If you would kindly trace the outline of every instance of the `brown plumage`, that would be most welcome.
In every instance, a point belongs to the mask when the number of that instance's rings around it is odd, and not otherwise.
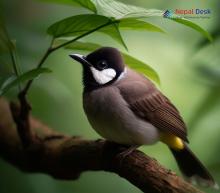
[[[132,110],[136,115],[149,122],[159,129],[162,132],[166,132],[174,135],[179,137],[188,143],[186,126],[179,112],[175,107],[169,100],[169,99],[162,94],[153,84],[152,82],[145,77],[140,75],[135,72],[128,69],[127,75],[123,81],[119,81],[116,85],[120,90],[123,97],[127,102]],[[135,82],[133,78],[134,78],[135,76]]]

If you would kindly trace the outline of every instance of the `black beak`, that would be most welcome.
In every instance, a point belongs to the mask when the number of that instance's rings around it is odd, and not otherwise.
[[[80,63],[87,66],[91,66],[91,64],[86,60],[85,56],[78,54],[70,54],[69,56]]]

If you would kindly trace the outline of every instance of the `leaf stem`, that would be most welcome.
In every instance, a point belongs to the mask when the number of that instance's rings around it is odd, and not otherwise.
[[[120,22],[117,20],[112,20],[108,21],[108,22],[97,27],[77,37],[58,46],[53,48],[52,47],[52,51],[54,51],[69,44],[74,42],[77,41],[77,40],[82,38],[100,29],[109,25],[114,24]]]
[[[100,29],[109,25],[114,24],[120,22],[117,20],[109,20],[108,22],[97,27],[77,37],[58,46],[53,48],[52,46],[54,41],[54,38],[53,38],[49,47],[46,52],[43,56],[36,68],[36,69],[40,68],[51,53],[61,48],[82,38]],[[20,98],[21,96],[25,97],[32,84],[34,80],[34,79],[30,80],[29,80],[24,88],[19,94]]]
[[[41,67],[47,58],[51,53],[52,52],[51,45],[47,50],[45,54],[43,56],[36,68],[37,69]],[[23,95],[24,96],[26,95],[34,80],[35,79],[30,79],[32,80],[29,80],[24,88],[20,93],[19,95]],[[52,41],[53,43],[53,40]]]
[[[14,51],[13,52],[10,48],[9,50],[12,62],[13,69],[16,76],[17,77],[19,77],[20,73],[17,67],[17,63],[16,58]],[[21,89],[21,84],[18,84],[18,90],[20,93]]]

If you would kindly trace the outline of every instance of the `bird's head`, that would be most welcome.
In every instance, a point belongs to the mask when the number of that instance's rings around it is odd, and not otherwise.
[[[71,57],[75,60],[81,63],[83,67],[83,74],[84,74],[83,78],[84,86],[89,89],[92,89],[104,86],[104,85],[108,85],[112,83],[118,79],[124,72],[125,66],[123,60],[123,59],[120,53],[117,49],[109,47],[103,47],[93,52],[86,56],[85,56],[78,54],[71,54],[70,57]]]

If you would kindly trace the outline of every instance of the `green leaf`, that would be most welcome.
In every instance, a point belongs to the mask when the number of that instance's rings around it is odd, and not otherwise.
[[[11,82],[15,80],[17,76],[13,74],[13,75],[8,76],[10,77],[5,78],[3,82],[2,83],[0,91],[1,94],[1,89],[3,89]]]
[[[18,56],[16,48],[16,42],[11,40],[10,39],[8,34],[4,23],[2,19],[0,17],[0,56],[6,60],[8,58],[13,68],[15,74],[18,76],[20,75],[20,67],[18,61]]]
[[[95,6],[93,2],[89,0],[74,0],[75,2],[84,7],[96,13],[97,11]]]
[[[108,18],[107,17],[93,14],[84,14],[82,15],[78,15],[67,18],[56,23],[49,27],[48,32],[48,33],[56,38],[72,36],[73,37],[77,36],[81,36],[85,34],[88,34],[88,32],[93,32],[97,30],[111,37],[126,48],[127,50],[127,48],[123,40],[119,31],[117,21],[113,21]]]
[[[97,15],[91,14],[81,14],[83,15],[78,15],[67,18],[57,22],[48,28],[48,33],[56,38],[61,37],[73,36],[77,36],[96,28],[103,25],[104,24],[110,22],[110,19],[104,16]]]
[[[144,74],[149,78],[159,84],[160,84],[160,80],[158,75],[156,71],[148,65],[145,63],[125,53],[121,52],[125,62],[128,66],[134,69],[139,72]],[[103,46],[97,44],[85,42],[84,42],[77,41],[73,43],[66,46],[65,48],[68,49],[83,51],[85,51],[90,52],[95,50]],[[64,42],[63,41],[61,42],[55,42],[59,44]]]
[[[135,6],[133,5],[125,4],[121,2],[113,0],[90,0],[95,4],[98,14],[107,16],[108,17],[112,17],[116,19],[130,18],[153,17],[158,17],[158,16],[163,18],[163,15],[164,11],[155,9],[147,9],[140,7]],[[212,41],[212,36],[205,30],[195,23],[186,19],[182,18],[168,18],[170,19],[177,22],[187,26],[199,32],[210,41]]]
[[[120,20],[120,21],[119,25],[116,20],[115,23],[107,17],[98,15],[90,14],[85,14],[83,15],[78,15],[67,18],[56,23],[49,27],[48,32],[49,34],[54,36],[55,38],[73,36],[80,36],[86,33],[99,27],[112,22],[112,24],[107,25],[98,30],[98,31],[110,36],[120,44],[124,46],[127,50],[127,47],[120,33],[119,28],[122,29],[129,30],[143,30],[152,31],[163,32],[163,30],[156,26],[144,21],[129,18]]]
[[[76,2],[81,5],[81,6],[101,15],[103,15],[107,17],[111,17],[118,20],[121,19],[128,18],[132,18],[155,17],[155,16],[164,18],[163,17],[163,15],[164,11],[155,9],[147,9],[140,7],[139,7],[132,5],[124,4],[124,3],[113,0],[87,0],[86,3],[84,1],[80,0],[76,1],[77,0],[73,1]],[[193,22],[183,18],[171,17],[173,18],[167,18],[187,26],[199,32],[210,41],[213,39],[211,35],[205,30],[198,25]],[[86,4],[91,4],[96,8],[92,8]],[[57,2],[62,2],[62,0],[54,0]]]
[[[121,2],[113,0],[90,0],[95,4],[98,14],[107,16],[108,17],[112,17],[116,19],[129,18],[134,18],[158,16],[162,16],[163,12],[163,11],[155,9],[147,9],[140,7],[135,6],[133,5],[125,4]]]
[[[65,4],[75,6],[79,6],[79,5],[95,13],[109,17],[112,17],[116,19],[127,18],[137,18],[141,17],[158,16],[162,16],[163,12],[163,11],[155,9],[146,9],[132,5],[125,4],[121,2],[113,0],[39,0],[41,1],[57,3],[61,4]]]
[[[164,15],[162,10],[154,9],[147,9],[140,7],[123,3],[118,1],[112,0],[39,0],[42,1],[51,2],[65,4],[76,6],[76,5],[80,5],[85,8],[89,10],[104,16],[117,19],[128,18],[153,17],[151,16],[160,16]]]
[[[128,49],[122,37],[119,29],[119,24],[117,23],[113,23],[115,24],[109,25],[101,29],[100,32],[102,32],[109,35],[120,44],[123,46],[124,46],[124,47],[127,51]]]
[[[40,68],[32,70],[31,70],[25,73],[18,77],[14,76],[11,76],[6,80],[5,81],[2,85],[0,89],[0,96],[7,92],[7,91],[23,82],[34,79],[35,78],[39,75],[43,73],[47,73],[51,72],[51,70],[47,68]]]
[[[64,47],[67,49],[82,51],[90,52],[95,50],[103,46],[93,43],[83,42],[79,41],[75,41],[75,42],[70,44]],[[58,39],[54,41],[54,45],[55,47],[66,42],[66,40]]]
[[[142,73],[152,80],[159,84],[160,84],[160,79],[156,71],[147,64],[127,54],[123,53],[122,55],[123,55],[125,63],[131,68],[134,69],[139,72]]]
[[[112,17],[116,19],[131,18],[149,17],[153,17],[158,16],[163,18],[163,15],[164,11],[153,9],[147,9],[140,7],[125,4],[117,1],[111,0],[93,0],[94,4],[95,4],[99,14],[104,15],[108,17]],[[195,23],[186,19],[182,18],[175,18],[171,17],[173,18],[168,18],[170,19],[177,22],[189,27],[199,32],[200,33],[210,41],[212,41],[212,38],[210,34],[205,30]]]
[[[211,34],[211,38],[212,37],[214,42],[217,41],[217,40],[220,36],[220,25],[216,25],[214,29],[215,30],[212,30],[210,34]],[[203,38],[198,42],[197,47],[202,48],[209,44],[210,42],[207,38]]]
[[[94,4],[91,0],[38,0],[43,2],[54,3],[63,4],[75,6],[81,6],[85,8],[90,10],[95,13],[97,12],[96,9],[95,5]]]
[[[121,2],[113,0],[88,0],[88,2],[93,3],[96,8],[94,12],[96,13],[96,12],[100,15],[104,15],[104,16],[113,18],[118,20],[126,18],[137,18],[156,17],[154,16],[164,19],[163,16],[164,11],[163,10],[151,9],[146,9],[142,7],[138,7],[133,5],[125,4]],[[189,27],[199,32],[200,33],[210,41],[213,39],[211,35],[205,30],[195,23],[186,19],[182,18],[178,18],[176,16],[167,19],[170,19],[177,22]],[[81,4],[82,7],[92,10],[91,8],[90,8],[86,5],[82,3]],[[61,2],[63,1],[61,0],[55,0]]]
[[[203,35],[205,37],[211,42],[213,41],[213,39],[211,35],[205,30],[201,27],[195,23],[184,18],[168,18],[176,22],[180,23],[189,27],[197,31]]]
[[[120,20],[119,27],[119,29],[128,30],[139,30],[148,31],[161,32],[165,33],[162,29],[157,26],[145,21],[131,18],[126,18],[128,19],[124,19]]]

